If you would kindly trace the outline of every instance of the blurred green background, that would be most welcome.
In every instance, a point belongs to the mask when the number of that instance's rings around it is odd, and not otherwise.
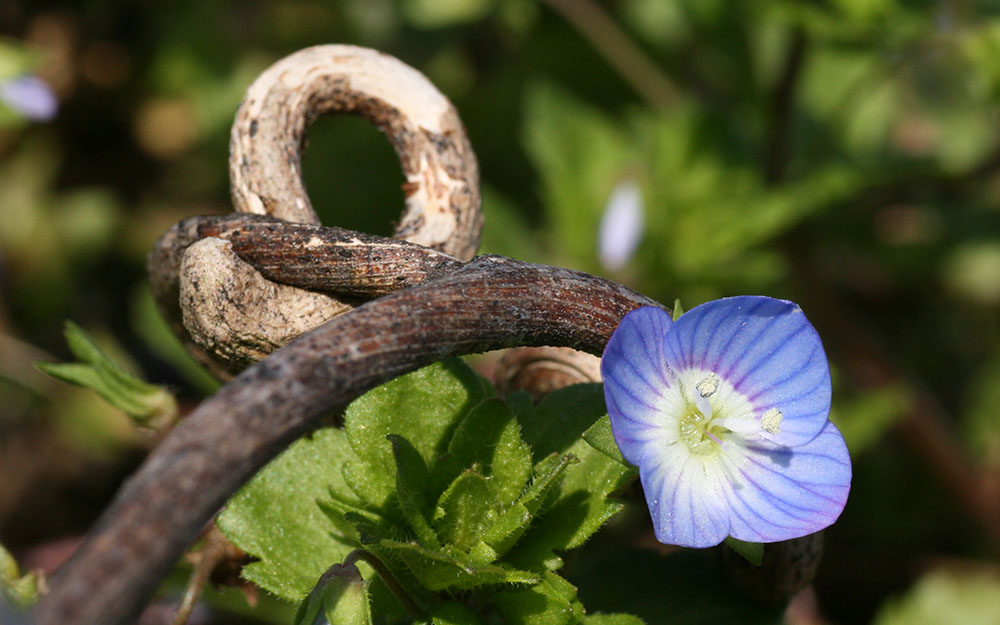
[[[184,215],[228,212],[228,129],[245,87],[271,62],[306,45],[340,42],[379,48],[422,70],[452,100],[466,125],[481,167],[486,223],[481,251],[576,268],[613,278],[665,303],[679,297],[686,308],[723,295],[764,294],[798,301],[824,338],[835,376],[834,419],[844,431],[856,465],[852,497],[840,522],[827,533],[827,556],[813,589],[785,617],[791,623],[1000,623],[1000,4],[993,0],[327,0],[251,1],[0,0],[0,37],[56,93],[61,109],[51,122],[32,122],[0,107],[0,539],[28,566],[49,566],[65,555],[156,438],[142,433],[93,394],[44,377],[32,362],[68,359],[61,326],[69,318],[91,331],[106,350],[153,382],[170,385],[188,407],[213,388],[179,353],[152,309],[144,276],[144,258],[156,237]],[[401,176],[390,144],[360,118],[328,118],[311,127],[304,169],[310,195],[324,222],[387,235],[402,205]],[[601,263],[599,230],[614,190],[632,189],[632,213],[642,214],[639,241],[621,263]]]

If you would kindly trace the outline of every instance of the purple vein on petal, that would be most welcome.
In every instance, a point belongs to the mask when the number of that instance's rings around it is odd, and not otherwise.
[[[726,498],[729,509],[730,516],[736,518],[748,530],[754,534],[759,538],[764,538],[764,535],[758,530],[740,512],[737,506],[733,505],[733,500],[736,496],[733,489],[726,490]],[[734,524],[731,519],[730,524],[730,531],[734,530]],[[741,539],[745,540],[749,537],[744,537]],[[752,510],[750,512],[757,516]]]
[[[805,486],[823,486],[831,488],[838,488],[837,484],[829,483],[820,483],[804,482],[793,479],[759,462],[751,456],[747,456],[748,461],[774,476],[776,480],[780,478],[781,482],[801,490],[814,494],[815,496],[833,503],[838,503],[838,499],[826,494],[818,492]],[[752,480],[756,484],[760,484],[756,480]]]
[[[766,516],[760,511],[753,506],[743,497],[741,493],[733,492],[733,496],[735,500],[742,504],[742,508],[753,515],[763,523],[759,524],[748,524],[751,528],[761,536],[766,536],[759,529],[759,525],[765,525],[782,528],[794,531],[797,527],[784,524]]]
[[[649,380],[644,374],[645,372],[635,364],[635,359],[626,357],[624,350],[619,344],[615,343],[608,348],[606,352],[612,352],[613,357],[608,366],[602,368],[602,373],[613,380],[618,388],[632,388],[635,384],[629,384],[621,379],[621,367],[629,370],[632,376],[638,380],[654,395],[660,395],[656,390],[670,386]]]
[[[621,410],[616,399],[612,396],[610,397],[606,396],[606,401],[608,404],[609,414],[612,415],[615,422],[623,420],[628,422],[639,428],[644,428],[649,427],[649,424],[636,420]],[[620,434],[621,428],[612,430],[616,433],[616,439]],[[628,440],[636,440],[629,437],[622,437]]]
[[[778,380],[772,381],[755,391],[752,395],[748,396],[748,401],[753,402],[762,394],[772,391],[776,388],[786,384],[792,380],[805,374],[809,370],[814,368],[815,364],[803,364],[802,366],[792,368],[789,374]],[[828,376],[821,375],[817,384],[808,391],[788,398],[784,398],[785,402],[794,399],[810,393],[828,381]],[[812,349],[809,354],[804,360],[805,363],[809,363],[820,349],[820,345],[816,344]]]
[[[755,499],[761,500],[761,503],[767,504],[775,508],[796,520],[808,520],[807,518],[803,518],[781,507],[785,505],[807,514],[807,516],[820,510],[816,509],[797,506],[787,501],[787,499],[774,494],[769,490],[762,486],[760,481],[750,478],[749,475],[744,474],[747,480],[755,486],[756,494]],[[760,517],[760,511],[756,510],[741,494],[737,493],[737,497],[752,511]],[[761,516],[762,520],[768,520],[765,516]]]
[[[777,347],[770,351],[754,359],[754,361],[748,364],[748,369],[743,374],[738,381],[731,382],[735,388],[739,389],[749,376],[759,369],[779,354],[795,346],[791,344],[792,339],[803,331],[809,328],[808,324],[803,324],[788,336],[783,338]],[[757,344],[765,332],[773,323],[773,321],[768,323],[765,327],[754,339],[753,343],[747,346],[743,355],[749,354],[753,346]],[[742,357],[738,362],[743,361]],[[729,372],[732,373],[732,367]]]
[[[717,351],[716,357],[711,369],[721,375],[719,369],[722,360],[727,354],[732,343],[735,339],[746,326],[742,323],[733,323],[733,330],[721,345]],[[744,317],[748,317],[754,312],[764,305],[765,300],[757,300],[744,311],[740,311],[739,314]]]
[[[761,523],[748,524],[751,528],[761,536],[766,536],[771,539],[775,538],[773,533],[767,534],[761,531],[761,527],[764,526],[783,528],[790,531],[797,531],[799,527],[798,524],[793,525],[789,525],[786,520],[779,521],[774,519],[772,515],[766,514],[766,510],[759,510],[757,506],[752,506],[743,493],[733,489],[732,494],[733,500],[729,500],[735,509],[737,501],[742,509],[759,519]],[[767,494],[754,481],[748,480],[756,486],[758,493]],[[755,495],[754,500],[759,499],[759,496]],[[800,519],[794,518],[792,520],[798,521]],[[770,503],[765,501],[764,504]]]
[[[692,329],[685,334],[690,337],[689,344],[681,346],[686,352],[683,359],[685,367],[692,368],[695,366],[694,359],[696,352],[703,354],[710,342],[706,337],[705,341],[706,345],[699,345],[699,339],[702,335],[701,329],[703,324],[711,317],[718,317],[718,313],[713,312],[700,315]]]
[[[660,492],[661,496],[660,500],[661,506],[660,511],[669,499],[669,509],[674,510],[676,509],[680,486],[687,469],[687,462],[681,468],[673,482],[669,487],[666,484],[667,472],[662,470]]]
[[[764,321],[754,334],[747,340],[750,341],[740,347],[740,356],[732,360],[728,365],[725,372],[717,371],[721,376],[728,380],[732,379],[735,368],[742,360],[744,355],[748,353],[758,342],[760,338],[768,329],[769,322]],[[720,356],[717,361],[716,367],[721,367],[723,358],[729,350],[729,346],[734,338],[744,330],[746,326],[738,326],[738,330],[727,344],[726,349],[720,351]]]

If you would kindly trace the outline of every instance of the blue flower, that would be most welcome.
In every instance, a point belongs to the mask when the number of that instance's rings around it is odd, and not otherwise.
[[[606,270],[617,271],[624,268],[634,253],[642,237],[644,227],[643,202],[640,188],[634,181],[623,181],[616,186],[609,197],[599,228],[599,259]]]
[[[44,121],[50,120],[56,115],[58,108],[58,101],[46,83],[33,75],[25,75],[0,82],[0,101],[24,117],[35,120]]]
[[[838,518],[845,504],[851,481],[850,457],[841,434],[828,419],[831,391],[829,368],[819,336],[795,303],[765,297],[744,296],[712,301],[692,309],[674,322],[668,312],[648,306],[628,313],[608,342],[601,364],[606,400],[615,439],[627,461],[637,465],[657,537],[661,542],[692,547],[714,546],[729,536],[749,542],[774,542],[802,536],[824,529]]]

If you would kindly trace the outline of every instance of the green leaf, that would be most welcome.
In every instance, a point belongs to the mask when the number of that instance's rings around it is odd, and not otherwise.
[[[631,466],[624,458],[614,438],[609,417],[605,416],[594,423],[583,435],[584,440],[593,448],[619,463],[627,466]]]
[[[528,588],[500,592],[493,597],[494,604],[501,616],[508,622],[529,625],[569,625],[579,622],[584,616],[583,606],[577,599],[576,588],[566,580],[551,572],[546,572],[538,583]]]
[[[428,481],[428,470],[422,458],[415,448],[403,437],[391,434],[386,437],[391,444],[396,466],[396,495],[405,518],[423,546],[436,550],[440,549],[440,544],[425,515],[428,507],[425,489]]]
[[[358,543],[364,545],[376,543],[381,540],[395,538],[394,534],[399,534],[398,528],[391,522],[380,517],[373,518],[368,515],[352,511],[345,512],[341,515],[335,515],[336,508],[332,506],[327,507],[323,502],[319,503],[335,525],[341,520],[345,521],[353,526],[356,531]]]
[[[116,364],[98,348],[96,344],[84,330],[69,320],[65,322],[65,337],[70,350],[82,362],[76,363],[36,363],[37,368],[43,372],[66,382],[90,389],[144,426],[156,428],[164,427],[176,420],[178,413],[177,401],[166,389],[146,382],[127,372]]]
[[[474,408],[460,423],[448,446],[449,456],[446,461],[439,464],[440,470],[450,481],[461,471],[476,466],[483,476],[489,477],[489,484],[494,497],[501,507],[507,506],[520,495],[532,472],[532,452],[520,435],[520,426],[506,406],[500,400],[489,400]]]
[[[519,499],[517,503],[525,507],[531,514],[535,514],[545,501],[547,496],[558,483],[558,480],[569,466],[579,460],[572,455],[568,454],[561,456],[554,453],[539,462],[535,469],[535,477],[530,485]]]
[[[299,601],[307,595],[319,577],[333,564],[341,561],[356,545],[344,535],[344,528],[334,524],[316,504],[317,500],[327,500],[332,490],[348,500],[351,492],[341,477],[341,466],[355,455],[343,431],[336,428],[324,428],[296,442],[263,469],[229,501],[218,519],[218,526],[236,546],[259,560],[244,567],[242,576],[284,599]]]
[[[531,407],[528,411],[517,415],[521,424],[522,438],[532,449],[534,460],[537,462],[553,453],[563,453],[578,441],[583,433],[607,412],[604,401],[603,386],[597,383],[573,385],[548,394],[537,404]]]
[[[607,498],[613,493],[620,490],[636,477],[636,469],[620,460],[620,452],[615,459],[583,438],[586,431],[599,447],[607,448],[610,432],[601,429],[611,427],[597,421],[605,412],[602,387],[598,384],[584,384],[565,388],[549,394],[529,413],[521,416],[524,436],[532,445],[537,458],[540,449],[573,455],[577,462],[566,468],[553,495],[548,498],[543,512],[530,529],[512,549],[509,556],[516,565],[533,569],[540,566],[551,569],[562,566],[557,553],[581,545],[612,516],[622,509],[622,504]]]
[[[726,545],[754,566],[760,567],[764,556],[764,544],[744,541],[729,536],[724,541]]]
[[[490,12],[494,5],[490,0],[403,0],[402,5],[402,13],[415,27],[429,29],[452,27],[481,19]]]
[[[406,542],[385,540],[378,543],[378,548],[404,563],[422,585],[430,590],[465,590],[486,585],[509,583],[515,584],[534,583],[538,580],[538,575],[529,571],[518,570],[502,564],[475,564],[467,555],[449,546],[440,551],[428,549],[414,542]]]
[[[438,506],[442,514],[435,522],[435,528],[441,541],[467,551],[482,540],[485,531],[495,523],[497,515],[495,499],[487,479],[477,472],[470,470],[461,474],[441,496]]]
[[[532,518],[532,514],[523,504],[516,502],[501,513],[495,522],[484,531],[482,540],[494,550],[498,555],[502,555],[510,549],[528,528]]]
[[[349,406],[345,414],[345,429],[352,448],[359,459],[344,466],[344,477],[357,495],[377,508],[383,508],[394,494],[396,465],[391,446],[384,437],[394,434],[404,437],[420,455],[428,466],[434,465],[438,457],[445,454],[452,432],[468,411],[492,394],[486,383],[463,362],[457,359],[450,359],[396,379],[367,393]]]

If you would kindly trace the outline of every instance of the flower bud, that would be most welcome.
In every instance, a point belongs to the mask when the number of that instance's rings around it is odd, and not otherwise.
[[[334,564],[320,579],[316,586],[300,607],[295,619],[295,625],[372,625],[367,586],[355,564]]]

